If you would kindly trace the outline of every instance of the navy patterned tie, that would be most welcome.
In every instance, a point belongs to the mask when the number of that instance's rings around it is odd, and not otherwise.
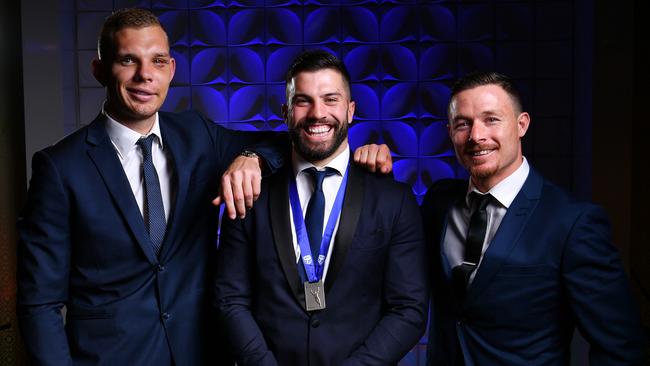
[[[314,191],[309,201],[305,217],[305,224],[309,239],[312,256],[314,261],[318,258],[323,231],[325,203],[325,198],[322,188],[322,184],[325,177],[335,174],[337,172],[332,168],[327,168],[323,171],[319,171],[313,167],[303,170],[306,172],[312,177],[314,184]]]
[[[160,185],[157,173],[152,160],[152,151],[151,153],[152,143],[155,136],[152,134],[145,138],[138,139],[137,144],[141,149],[143,157],[143,172],[145,193],[144,208],[143,210],[144,220],[148,230],[151,243],[155,254],[158,256],[166,231],[166,221]]]

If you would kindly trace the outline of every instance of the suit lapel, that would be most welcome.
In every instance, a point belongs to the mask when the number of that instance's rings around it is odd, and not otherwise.
[[[172,210],[167,223],[167,231],[161,248],[160,259],[166,258],[176,245],[178,237],[181,233],[182,229],[190,226],[185,224],[192,216],[185,212],[184,213],[190,177],[190,164],[183,163],[189,161],[188,153],[188,149],[183,146],[181,137],[177,134],[176,130],[171,127],[168,121],[161,112],[159,121],[165,152],[173,165],[175,174],[171,177],[172,181]]]
[[[493,239],[484,255],[475,277],[468,289],[465,305],[472,303],[489,284],[492,278],[503,264],[516,244],[518,243],[518,239],[526,223],[537,204],[541,193],[542,182],[542,178],[531,168],[529,175],[522,188],[511,205],[508,209]]]
[[[88,129],[87,142],[91,145],[87,153],[95,165],[116,205],[120,211],[149,262],[153,264],[157,263],[149,239],[143,219],[127,178],[117,156],[116,152],[105,129],[103,118],[98,117],[89,125]]]
[[[347,252],[352,242],[355,233],[363,202],[364,194],[364,173],[354,164],[350,164],[348,170],[348,178],[344,200],[334,245],[330,259],[325,286],[326,292],[330,290],[345,261]]]
[[[288,283],[298,303],[304,308],[305,306],[305,300],[304,291],[297,268],[296,256],[292,239],[292,230],[289,215],[289,195],[288,193],[290,168],[280,170],[272,177],[268,187],[270,211],[270,218],[274,242],[281,265]]]

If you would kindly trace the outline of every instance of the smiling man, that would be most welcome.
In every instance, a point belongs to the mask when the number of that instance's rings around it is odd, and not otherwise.
[[[238,365],[395,365],[417,342],[424,331],[427,315],[427,275],[419,212],[410,188],[394,181],[391,177],[374,175],[349,164],[350,156],[347,133],[355,108],[350,93],[350,79],[344,63],[325,51],[307,51],[297,58],[288,72],[286,89],[287,103],[283,109],[293,145],[291,166],[264,181],[260,197],[250,214],[243,220],[225,222],[218,257],[215,306],[226,331]]]
[[[429,190],[421,207],[427,241],[432,246],[433,289],[428,351],[428,365],[569,365],[572,334],[576,326],[589,342],[591,365],[642,365],[643,358],[640,322],[616,248],[611,244],[607,217],[603,210],[593,204],[577,201],[538,174],[522,155],[521,139],[527,132],[531,118],[522,108],[519,95],[509,78],[499,74],[487,72],[467,75],[456,83],[452,90],[449,108],[449,134],[459,162],[469,171],[470,180],[439,180]]]

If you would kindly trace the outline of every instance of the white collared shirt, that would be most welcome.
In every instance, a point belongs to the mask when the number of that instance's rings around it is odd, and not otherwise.
[[[325,199],[325,205],[323,229],[325,229],[335,199],[342,182],[344,174],[348,166],[350,155],[350,150],[346,148],[324,167],[316,169],[323,170],[326,166],[335,169],[338,173],[325,178],[322,186]],[[314,189],[313,181],[309,174],[303,171],[306,169],[315,166],[304,159],[294,151],[292,151],[292,165],[296,180],[296,184],[302,210],[303,218],[306,213],[308,204]],[[336,220],[336,223],[324,265],[322,280],[324,283],[327,272],[339,224],[340,213]],[[289,208],[290,219],[292,231],[292,240],[296,257],[296,263],[298,263],[300,256],[300,249],[297,240],[292,211]]]
[[[486,236],[484,240],[479,267],[484,255],[496,233],[505,214],[524,184],[528,176],[530,169],[525,156],[521,165],[511,174],[488,191],[494,198],[486,207],[487,215],[487,223]],[[473,184],[470,179],[468,190],[464,200],[459,204],[452,206],[443,240],[443,251],[451,268],[461,264],[464,258],[464,245],[469,227],[469,223],[472,212],[472,202],[470,202],[470,193],[474,192],[483,195]],[[470,278],[470,284],[477,272],[475,269]]]
[[[152,134],[156,136],[152,145],[152,159],[158,175],[161,191],[166,220],[169,219],[171,204],[171,177],[173,173],[172,165],[164,150],[162,135],[160,129],[158,112],[156,115],[154,124],[150,132],[144,136],[118,122],[108,115],[107,113],[103,112],[106,121],[105,126],[106,130],[119,158],[141,213],[144,217],[143,213],[145,197],[142,163],[143,159],[141,150],[136,143],[140,138],[146,137]]]

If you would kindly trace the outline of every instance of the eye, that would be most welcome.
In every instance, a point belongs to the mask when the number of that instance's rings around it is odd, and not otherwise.
[[[461,130],[465,129],[469,127],[469,121],[465,120],[457,120],[453,122],[453,126],[452,124],[454,130]]]
[[[305,106],[309,105],[309,101],[307,98],[301,97],[296,97],[294,100],[294,105],[299,106]]]
[[[500,121],[499,118],[492,116],[490,116],[485,119],[486,123],[492,124],[496,123]]]
[[[325,97],[324,102],[329,105],[333,105],[337,103],[338,103],[339,99],[338,97],[332,96],[327,96],[329,97]]]
[[[126,65],[134,64],[135,63],[135,59],[131,56],[124,56],[120,58],[119,61],[121,64]]]
[[[157,57],[159,58],[154,58],[153,62],[156,66],[157,65],[163,66],[169,63],[169,59],[161,57]]]

